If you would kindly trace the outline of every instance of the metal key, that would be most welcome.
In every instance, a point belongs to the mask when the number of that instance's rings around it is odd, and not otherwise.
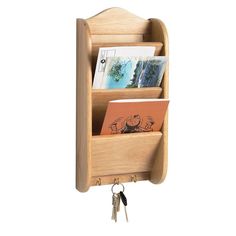
[[[112,210],[112,215],[111,219],[114,220],[116,220],[116,197],[114,193],[112,196],[112,207],[113,205]]]
[[[120,191],[119,196],[120,194],[120,199],[121,199],[124,205],[126,220],[128,223],[128,218],[126,206],[127,206],[127,200],[126,196],[125,196],[123,191]]]
[[[112,220],[116,220],[114,221],[117,222],[117,212],[119,211],[120,199],[120,195],[116,193],[113,193],[112,200],[112,206],[113,204],[112,213]]]
[[[121,211],[120,210],[120,193],[117,193],[117,212]]]

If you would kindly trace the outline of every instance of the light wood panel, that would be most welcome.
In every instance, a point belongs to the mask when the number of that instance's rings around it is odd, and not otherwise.
[[[115,175],[137,172],[145,172],[150,171],[153,163],[153,159],[157,151],[158,145],[161,138],[162,134],[161,132],[146,132],[142,133],[125,134],[109,135],[100,135],[92,137],[92,176]]]
[[[102,42],[104,43],[93,43],[92,52],[93,57],[97,57],[98,53],[100,47],[110,47],[127,46],[154,46],[155,48],[155,54],[156,56],[160,55],[161,49],[162,51],[163,43],[159,42],[118,42],[120,43],[114,42],[116,43],[112,42],[104,42],[106,43]]]
[[[123,9],[119,8],[110,8],[92,17],[87,19],[87,22],[89,26],[91,33],[91,34],[96,35],[108,35],[106,34],[116,35],[123,34],[121,35],[145,34],[149,33],[150,29],[150,26],[149,21],[139,17]]]
[[[141,34],[132,34],[124,35],[118,34],[120,35],[112,34],[114,35],[108,34],[110,35],[91,35],[92,42],[95,43],[108,43],[112,42],[116,43],[123,42],[140,42],[145,41],[144,38],[145,36]]]
[[[163,125],[161,130],[163,134],[158,150],[157,155],[154,161],[153,166],[151,173],[151,179],[150,177],[151,182],[157,184],[157,183],[161,183],[165,179],[167,171],[168,159],[168,112],[167,110],[165,117]],[[160,55],[169,56],[168,41],[168,37],[166,28],[163,22],[158,19],[150,19],[152,27],[151,34],[151,40],[154,41],[158,41],[163,43],[163,47]],[[169,98],[169,67],[168,62],[166,68],[163,78],[161,86],[163,90],[161,98],[162,97],[166,99]]]
[[[91,67],[92,61],[92,47],[89,29],[85,20],[79,19],[77,21],[77,38],[76,61],[77,61],[76,68],[76,186],[79,191],[83,192],[87,191],[90,185],[91,173],[91,147],[92,125],[92,104],[91,97],[92,75],[92,71]]]

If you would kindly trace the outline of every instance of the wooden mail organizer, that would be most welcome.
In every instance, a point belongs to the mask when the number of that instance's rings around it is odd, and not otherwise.
[[[99,47],[116,46],[155,46],[156,50],[155,55],[163,55],[168,56],[168,38],[165,26],[160,20],[156,19],[145,20],[119,8],[112,8],[102,12],[95,16],[88,19],[77,19],[77,55],[76,66],[77,70],[76,103],[76,188],[82,192],[86,192],[90,186],[145,180],[149,180],[154,184],[160,183],[164,180],[167,169],[167,154],[168,148],[167,137],[168,133],[167,114],[160,132],[148,132],[127,134],[105,135],[99,135],[105,114],[108,101],[116,99],[135,98],[168,98],[168,69],[167,67],[162,82],[161,87],[117,89],[92,89],[93,78],[96,64]]]

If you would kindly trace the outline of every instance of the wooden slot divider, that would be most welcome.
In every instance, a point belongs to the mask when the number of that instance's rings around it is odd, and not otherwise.
[[[112,43],[110,42],[117,43],[127,43],[140,42],[145,41],[144,39],[148,37],[148,35],[136,34],[126,34],[121,35],[113,34],[114,35],[109,34],[107,35],[92,35],[91,38],[93,43]]]
[[[116,89],[93,89],[92,92],[92,114],[93,112],[92,121],[93,133],[97,134],[100,132],[101,128],[104,118],[107,106],[109,101],[119,99],[149,98],[158,98],[161,96],[162,92],[162,88],[160,87],[154,87],[150,88],[138,88]]]
[[[146,172],[151,170],[152,166],[157,150],[157,148],[162,136],[162,132],[143,132],[139,133],[126,134],[106,135],[98,135],[92,137],[92,176],[112,175],[117,174],[117,175],[122,174],[137,172]]]
[[[93,43],[92,52],[93,57],[97,57],[98,53],[100,47],[111,47],[128,46],[152,46],[156,48],[155,51],[154,55],[158,56],[160,53],[162,49],[163,45],[163,43],[159,42],[120,42],[116,43],[112,42],[104,42],[100,43]]]
[[[103,105],[108,103],[108,101],[118,99],[122,99],[141,98],[158,98],[160,97],[162,92],[162,88],[160,87],[150,87],[148,88],[135,88],[115,89],[93,89],[92,92],[92,100],[93,106],[99,105],[99,103],[102,107]]]

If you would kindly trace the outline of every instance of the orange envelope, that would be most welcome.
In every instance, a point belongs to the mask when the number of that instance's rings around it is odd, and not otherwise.
[[[114,100],[109,102],[106,113],[101,132],[101,135],[117,134],[128,133],[142,132],[159,131],[163,123],[165,115],[169,102],[169,100],[165,99],[123,99],[121,100]]]

